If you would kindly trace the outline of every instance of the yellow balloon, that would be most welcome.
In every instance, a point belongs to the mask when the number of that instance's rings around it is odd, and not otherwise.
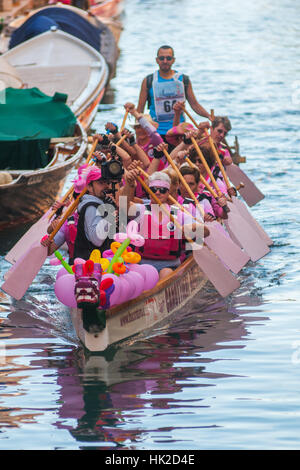
[[[127,254],[123,255],[123,257],[124,261],[128,263],[133,264],[139,263],[141,259],[141,255],[135,252],[128,252]]]
[[[102,265],[102,270],[105,271],[108,269],[110,262],[109,260],[105,258],[101,258],[100,261],[101,267]]]
[[[99,265],[101,257],[101,253],[99,249],[94,249],[91,254],[90,257],[90,261],[91,259],[94,263],[98,263]]]
[[[117,250],[121,245],[119,242],[115,242],[111,243],[111,249],[114,254],[115,254]]]

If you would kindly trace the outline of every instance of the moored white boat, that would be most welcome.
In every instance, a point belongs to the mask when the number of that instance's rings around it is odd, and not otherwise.
[[[48,31],[30,39],[7,51],[3,56],[8,63],[15,68],[18,75],[27,88],[36,87],[46,94],[51,96],[56,92],[68,94],[67,102],[68,105],[80,121],[86,130],[89,126],[97,111],[97,106],[103,96],[108,76],[108,67],[102,55],[89,45],[77,38],[60,30],[54,28]]]

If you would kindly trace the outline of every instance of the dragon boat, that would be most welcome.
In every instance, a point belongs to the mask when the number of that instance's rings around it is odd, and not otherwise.
[[[84,319],[84,312],[82,308],[70,308],[70,312],[74,328],[79,339],[83,346],[90,352],[103,352],[111,346],[132,338],[141,332],[145,333],[152,328],[174,314],[180,313],[192,300],[200,291],[213,292],[215,296],[217,294],[210,283],[193,258],[194,257],[190,257],[183,263],[169,276],[161,280],[151,289],[143,291],[138,297],[107,309],[105,313],[106,319],[106,326],[100,331],[88,331]],[[93,319],[97,324],[97,318]],[[91,326],[91,320],[87,323]]]

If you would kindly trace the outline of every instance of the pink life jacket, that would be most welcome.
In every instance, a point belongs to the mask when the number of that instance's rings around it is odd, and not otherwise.
[[[179,258],[183,249],[183,242],[181,235],[176,227],[170,219],[164,215],[161,223],[158,222],[156,215],[152,213],[150,205],[147,205],[141,219],[139,232],[145,239],[145,244],[141,247],[137,247],[135,251],[139,253],[143,259],[172,260]],[[172,205],[172,212],[175,218],[177,218],[178,209]]]

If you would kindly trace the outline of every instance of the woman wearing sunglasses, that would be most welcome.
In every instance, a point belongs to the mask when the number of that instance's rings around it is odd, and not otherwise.
[[[160,205],[150,196],[150,204],[145,205],[139,204],[134,204],[135,208],[135,213],[140,215],[135,219],[139,224],[139,232],[145,239],[145,244],[141,247],[137,247],[136,250],[142,257],[141,264],[152,264],[159,272],[160,279],[167,276],[181,264],[181,258],[185,252],[185,246],[184,237],[179,228],[170,221],[170,217],[161,210]],[[189,235],[192,236],[191,231],[194,230],[194,235],[198,236],[202,238],[203,230],[203,226],[195,227],[192,218],[183,213],[175,206],[169,206],[167,202],[170,194],[171,180],[165,171],[156,172],[149,176],[148,183],[149,188],[156,197],[173,216],[184,229],[185,234],[189,230]]]

